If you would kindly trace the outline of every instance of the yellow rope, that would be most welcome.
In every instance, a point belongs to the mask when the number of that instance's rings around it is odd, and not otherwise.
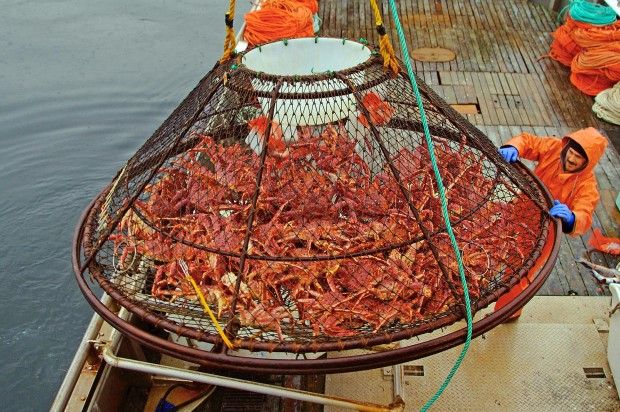
[[[371,6],[375,15],[376,26],[377,25],[383,25],[383,22],[381,14],[378,6],[376,2],[376,0],[370,0]]]
[[[384,60],[384,67],[391,69],[394,73],[398,73],[400,68],[397,59],[396,61],[395,53],[391,44],[390,40],[387,35],[381,36],[380,43],[380,52]]]
[[[376,29],[380,36],[380,40],[379,44],[380,48],[380,52],[384,61],[384,66],[386,69],[390,69],[395,73],[399,73],[399,65],[389,38],[387,35],[383,22],[380,10],[377,4],[376,0],[369,0],[375,16],[376,24]]]
[[[236,46],[235,34],[234,32],[233,25],[235,9],[235,0],[229,0],[229,7],[228,11],[225,16],[226,28],[226,33],[224,45],[224,51],[220,62],[223,62],[231,58],[234,54],[234,50]]]
[[[226,345],[230,349],[234,349],[234,346],[230,340],[229,340],[212,311],[210,309],[199,287],[195,281],[189,273],[186,263],[182,260],[179,260],[179,265],[186,276],[186,280],[190,282],[194,289],[204,310],[210,317],[217,331]]]

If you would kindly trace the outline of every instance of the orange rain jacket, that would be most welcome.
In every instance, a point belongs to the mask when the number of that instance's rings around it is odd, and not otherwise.
[[[594,168],[604,152],[608,143],[606,138],[593,127],[590,127],[573,132],[561,139],[550,137],[539,137],[525,132],[516,136],[506,143],[506,146],[514,146],[518,151],[520,156],[528,160],[539,162],[533,171],[548,188],[553,198],[567,205],[575,215],[575,223],[571,235],[575,236],[584,234],[591,227],[592,221],[592,214],[599,199]],[[563,167],[562,150],[570,138],[580,144],[587,154],[587,164],[581,171],[570,173],[564,172]]]

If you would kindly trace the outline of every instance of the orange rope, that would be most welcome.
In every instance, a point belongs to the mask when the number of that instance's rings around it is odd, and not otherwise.
[[[261,4],[261,9],[268,8],[279,8],[289,10],[294,10],[300,7],[304,7],[310,10],[313,14],[318,12],[318,4],[317,0],[264,0]]]
[[[553,39],[549,55],[554,59],[571,68],[570,82],[583,93],[593,96],[610,87],[620,80],[620,21],[606,26],[598,26],[573,20],[568,16],[566,23],[558,28],[552,35]]]
[[[552,33],[553,40],[549,54],[552,58],[569,67],[573,58],[582,49],[574,40],[571,35],[574,30],[581,29],[588,29],[591,25],[573,20],[570,16],[567,15],[566,22]]]
[[[570,66],[573,58],[581,49],[577,43],[571,38],[571,28],[567,25],[561,25],[556,31],[552,33],[553,41],[551,45],[549,54],[553,59],[558,61],[566,66]]]
[[[604,90],[609,88],[613,86],[615,82],[608,79],[605,75],[601,74],[591,74],[571,73],[570,78],[571,83],[576,87],[582,92],[586,94],[591,96],[595,96]]]
[[[570,66],[574,56],[585,48],[596,46],[607,42],[620,40],[620,20],[613,24],[605,26],[599,26],[577,21],[567,16],[566,22],[552,33],[553,41],[551,46],[549,55],[554,59],[567,66]]]
[[[576,73],[587,74],[602,74],[610,80],[614,82],[620,81],[620,41],[589,48],[578,54],[573,60],[571,66],[571,70]]]
[[[620,41],[620,24],[614,24],[614,25],[603,28],[577,29],[572,32],[571,36],[575,43],[581,47],[584,48],[599,46],[606,43],[611,42]]]
[[[303,37],[308,37],[314,35],[313,24],[313,18],[311,9],[305,6],[306,0],[268,0],[262,3],[261,9],[246,14],[245,19],[246,25],[244,33],[245,40],[251,45],[257,45],[276,40]]]
[[[314,14],[318,13],[318,1],[316,0],[292,0],[296,3],[297,3],[302,6],[307,8]]]
[[[569,15],[567,15],[566,19],[564,24],[569,27],[571,31],[576,29],[583,28],[587,29],[593,27],[601,27],[599,26],[593,26],[592,24],[578,21],[579,20],[575,20]]]

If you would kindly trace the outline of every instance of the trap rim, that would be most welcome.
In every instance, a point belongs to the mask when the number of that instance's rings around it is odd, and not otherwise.
[[[222,352],[210,352],[178,344],[151,334],[122,319],[103,304],[92,290],[84,276],[86,269],[99,281],[102,277],[93,261],[82,271],[81,259],[82,241],[87,234],[89,217],[98,203],[102,201],[111,186],[107,186],[84,210],[74,233],[72,261],[77,283],[87,301],[104,320],[128,337],[157,351],[174,357],[206,366],[262,374],[305,374],[350,372],[392,365],[426,357],[451,348],[465,342],[466,328],[423,342],[402,348],[379,352],[334,358],[287,360],[236,356],[227,354],[224,346]],[[546,258],[545,263],[528,285],[513,301],[474,324],[472,337],[477,337],[503,322],[528,302],[542,286],[551,272],[559,253],[561,229],[557,219],[551,219],[551,230],[547,227],[539,242],[544,238],[546,242],[553,241],[553,247],[548,256],[540,256],[541,248],[537,249],[539,255],[529,258],[535,261]],[[390,342],[410,338],[405,330],[397,333],[380,335],[374,340],[365,339],[314,345],[263,343],[254,344],[250,349],[257,351],[278,351],[298,353],[305,347],[307,352],[340,351],[360,347],[360,341],[367,347],[387,342],[385,338],[390,337]],[[108,281],[98,283],[119,304],[149,323],[190,338],[200,335],[199,331],[175,324],[146,310],[122,295]],[[494,293],[479,301],[474,311],[481,309],[506,292],[526,275],[522,269],[520,276]],[[424,325],[430,330],[422,331],[416,327],[416,335],[447,326],[461,319],[452,313],[441,320]],[[551,205],[551,196],[547,189],[529,169],[519,162],[518,167],[543,191],[547,205]],[[213,343],[222,343],[219,338],[207,335]]]
[[[336,72],[347,72],[369,62],[373,55],[373,49],[366,44],[353,40],[324,36],[316,37],[303,37],[278,41],[273,41],[245,50],[241,55],[240,60],[241,64],[254,73],[263,73],[274,78],[287,77],[296,77],[303,78],[317,74],[324,74]],[[289,49],[288,65],[284,66],[277,63],[280,58],[284,49]],[[334,54],[334,46],[339,47],[339,53]]]

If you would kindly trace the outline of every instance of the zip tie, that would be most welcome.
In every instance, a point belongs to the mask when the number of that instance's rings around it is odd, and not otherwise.
[[[232,342],[228,338],[223,330],[219,324],[216,317],[210,309],[201,291],[195,281],[189,273],[187,265],[184,260],[180,259],[178,263],[186,277],[186,279],[190,282],[194,289],[204,310],[210,317],[218,333],[221,337],[224,342],[229,349],[234,349]]]

